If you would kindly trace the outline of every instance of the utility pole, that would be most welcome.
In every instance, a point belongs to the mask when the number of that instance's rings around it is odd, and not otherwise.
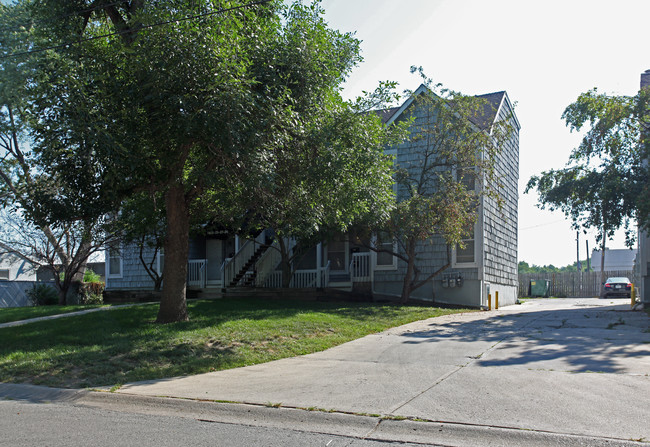
[[[579,231],[577,231],[576,234],[576,247],[577,253],[576,251],[577,257],[577,271],[580,272],[581,270],[581,265],[579,251]]]
[[[579,285],[579,289],[582,294],[582,278],[581,265],[579,251],[579,231],[576,231],[576,245],[577,265],[576,263],[577,269],[578,279]]]
[[[587,262],[587,272],[590,272],[591,268],[590,258],[589,251],[589,245],[588,240],[585,240],[586,244]]]

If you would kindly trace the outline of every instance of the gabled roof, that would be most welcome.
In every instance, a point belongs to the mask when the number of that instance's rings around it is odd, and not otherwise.
[[[502,102],[506,93],[505,91],[490,93],[487,94],[477,95],[475,96],[487,100],[483,107],[482,113],[477,117],[475,117],[475,123],[482,129],[488,128],[496,119],[500,110]]]
[[[486,100],[482,113],[472,121],[481,129],[487,129],[493,124],[503,108],[508,107],[507,112],[512,114],[513,119],[518,131],[521,127],[518,120],[514,113],[514,109],[505,90],[499,92],[489,93],[475,96]],[[424,92],[431,92],[423,83],[418,88],[401,106],[377,111],[383,122],[390,125],[393,122],[411,105],[415,98]]]
[[[399,107],[392,113],[385,123],[389,125],[393,123],[412,103],[417,96],[426,91],[431,91],[422,83],[415,92]]]
[[[390,108],[381,110],[376,110],[375,112],[381,119],[383,123],[387,123],[387,121],[401,108],[399,107],[392,107],[394,108]]]

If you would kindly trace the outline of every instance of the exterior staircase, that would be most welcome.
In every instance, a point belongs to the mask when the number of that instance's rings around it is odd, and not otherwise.
[[[256,263],[268,248],[268,245],[261,245],[254,251],[252,255],[241,267],[230,282],[225,286],[229,288],[237,286],[237,285],[244,286],[250,286],[254,283],[257,273],[255,270],[249,271]]]

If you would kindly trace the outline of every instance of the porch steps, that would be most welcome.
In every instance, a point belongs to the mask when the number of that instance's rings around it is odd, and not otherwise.
[[[256,276],[256,272],[252,272],[252,274],[249,274],[249,269],[254,265],[264,252],[268,249],[268,245],[262,245],[257,249],[251,257],[242,267],[232,280],[229,285],[229,287],[233,287],[240,283],[243,278],[243,285],[248,285],[252,284]]]
[[[330,273],[329,278],[329,282],[332,283],[349,283],[351,282],[351,278],[350,273]]]

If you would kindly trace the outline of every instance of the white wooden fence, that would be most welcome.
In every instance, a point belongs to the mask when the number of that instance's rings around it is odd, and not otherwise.
[[[305,288],[328,287],[329,283],[329,277],[330,263],[328,262],[326,266],[319,269],[301,270],[295,272],[291,280],[289,287],[292,288]],[[263,285],[259,287],[274,288],[282,288],[282,271],[275,271],[268,275]]]
[[[352,260],[350,264],[350,275],[353,282],[371,282],[370,257],[369,251],[364,253],[353,253]]]
[[[206,286],[206,277],[207,259],[194,259],[188,261],[188,285],[195,287],[201,287],[202,288]]]

